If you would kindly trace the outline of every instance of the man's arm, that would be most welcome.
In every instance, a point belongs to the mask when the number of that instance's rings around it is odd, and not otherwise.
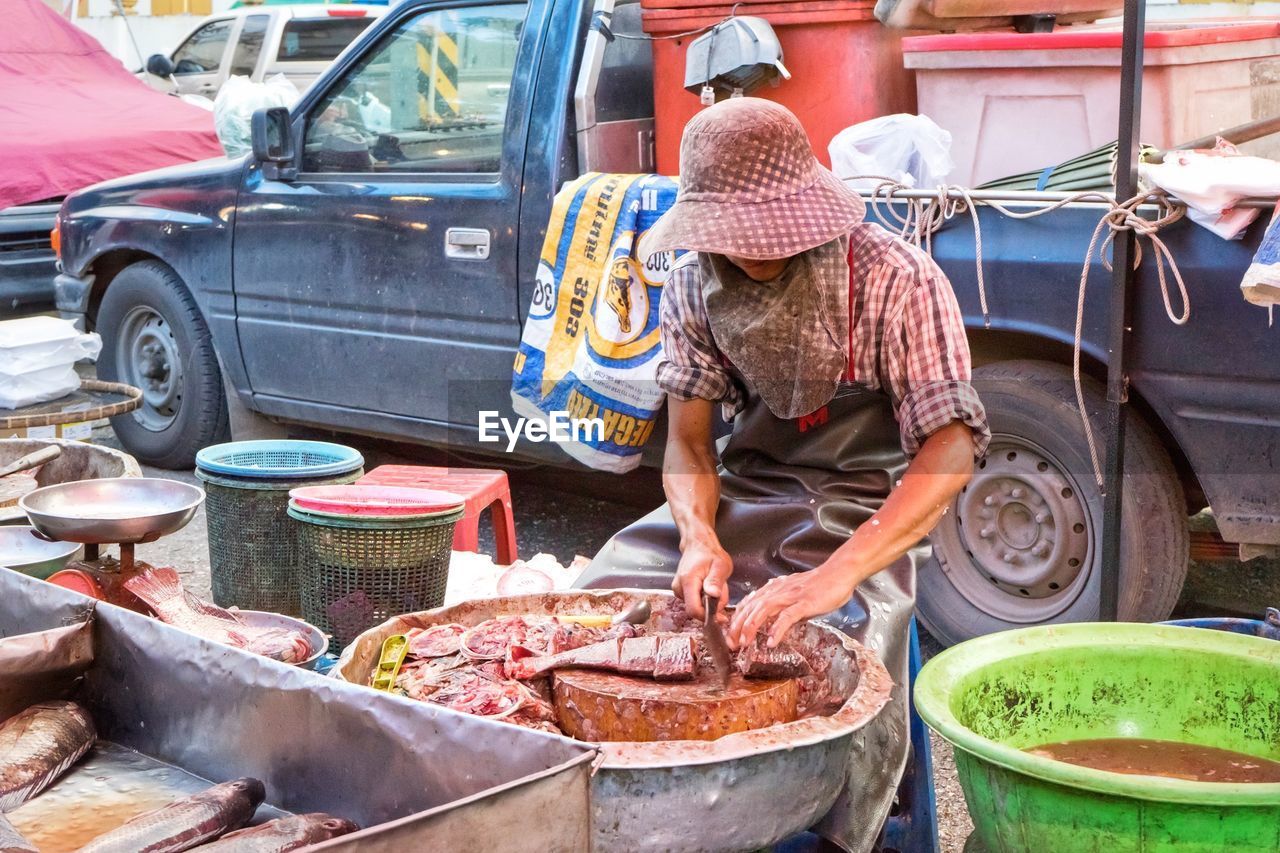
[[[668,397],[668,435],[664,458],[663,485],[680,537],[681,560],[672,586],[674,592],[684,598],[686,609],[699,619],[703,617],[702,595],[704,591],[719,598],[721,609],[726,604],[727,581],[732,571],[731,559],[721,546],[715,531],[715,519],[720,497],[720,486],[712,438],[713,403],[703,399],[682,400]]]
[[[975,444],[971,427],[960,421],[954,421],[930,435],[904,473],[900,486],[893,490],[879,510],[821,565],[813,570],[773,579],[763,588],[748,595],[738,607],[728,634],[729,641],[738,648],[750,642],[760,629],[772,622],[770,645],[776,645],[794,624],[835,610],[847,603],[858,585],[902,556],[932,530],[953,498],[972,476]]]

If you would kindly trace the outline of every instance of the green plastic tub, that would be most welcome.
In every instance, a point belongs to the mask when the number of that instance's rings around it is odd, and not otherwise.
[[[957,769],[975,827],[974,849],[1000,853],[1249,853],[1280,850],[1280,784],[1220,784],[1118,774],[1071,765],[1023,752],[1024,748],[1065,740],[1132,737],[1185,741],[1280,760],[1280,642],[1224,632],[1159,625],[1089,623],[1032,628],[996,634],[963,643],[935,657],[919,673],[915,687],[915,705],[926,723],[955,747]]]

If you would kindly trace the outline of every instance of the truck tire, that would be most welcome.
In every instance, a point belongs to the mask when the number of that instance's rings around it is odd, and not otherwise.
[[[104,343],[98,366],[99,378],[127,383],[143,389],[143,404],[138,410],[111,419],[112,426],[125,449],[145,464],[172,470],[191,469],[197,450],[229,438],[228,414],[220,370],[208,328],[189,290],[178,275],[164,263],[150,259],[127,266],[111,282],[101,302],[95,326]]]
[[[1094,477],[1070,371],[1061,365],[1035,361],[1008,361],[976,368],[973,382],[986,407],[993,436],[990,449],[932,534],[933,555],[919,571],[917,613],[923,625],[941,642],[948,645],[988,633],[1039,624],[1097,620],[1100,610],[1100,562],[1103,498]],[[1130,411],[1126,434],[1126,461],[1121,552],[1120,620],[1155,621],[1166,618],[1176,603],[1189,565],[1189,528],[1183,489],[1167,452],[1143,418]],[[1104,394],[1100,383],[1085,378],[1084,394],[1100,455],[1105,453]]]

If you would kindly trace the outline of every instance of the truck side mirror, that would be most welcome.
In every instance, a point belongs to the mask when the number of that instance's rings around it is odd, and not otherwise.
[[[147,59],[145,67],[147,72],[156,76],[167,78],[173,75],[175,69],[173,64],[169,57],[162,54],[153,54]]]
[[[293,159],[293,149],[292,128],[289,111],[283,107],[272,107],[256,110],[252,116],[251,125],[251,147],[254,158],[260,163],[287,164]]]

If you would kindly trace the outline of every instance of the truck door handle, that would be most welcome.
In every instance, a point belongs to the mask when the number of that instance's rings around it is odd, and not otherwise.
[[[486,260],[490,254],[490,232],[486,229],[464,228],[450,228],[446,230],[445,241],[445,251],[446,257],[451,258],[473,260]]]

